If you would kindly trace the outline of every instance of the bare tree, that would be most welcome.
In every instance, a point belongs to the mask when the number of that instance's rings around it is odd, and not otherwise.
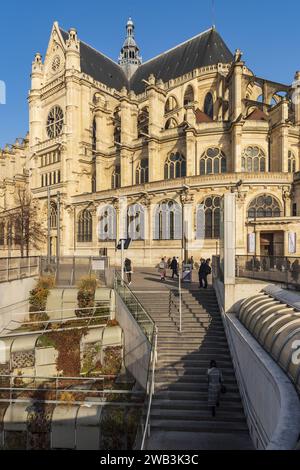
[[[30,249],[39,249],[41,244],[46,240],[46,232],[42,225],[38,212],[37,202],[33,200],[31,195],[26,189],[19,187],[16,194],[15,199],[16,206],[12,211],[9,217],[11,222],[14,226],[15,232],[15,243],[20,246],[21,257],[29,256]]]

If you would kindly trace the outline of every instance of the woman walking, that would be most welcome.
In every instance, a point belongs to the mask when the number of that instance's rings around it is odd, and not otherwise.
[[[160,274],[160,279],[161,281],[165,281],[166,276],[166,272],[167,266],[166,258],[162,258],[160,264],[159,262],[159,266],[158,270]]]
[[[223,379],[222,372],[218,369],[216,361],[213,360],[210,362],[210,366],[207,372],[208,380],[208,404],[211,408],[212,416],[215,417],[216,413],[216,405],[218,408],[220,398],[221,388],[223,383]]]

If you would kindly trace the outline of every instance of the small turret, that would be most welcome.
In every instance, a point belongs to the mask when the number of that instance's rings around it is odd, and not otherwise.
[[[119,58],[119,63],[123,69],[129,80],[140,64],[142,63],[142,59],[139,54],[139,48],[135,41],[134,34],[134,24],[131,18],[129,18],[126,25],[126,38],[123,45]]]

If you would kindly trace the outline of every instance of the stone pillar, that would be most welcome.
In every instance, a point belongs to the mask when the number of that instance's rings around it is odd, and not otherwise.
[[[227,162],[228,166],[227,171],[235,172],[241,172],[241,168],[242,138],[242,124],[240,123],[235,123],[237,124],[233,124],[232,133],[232,159]]]
[[[230,98],[231,104],[232,102],[231,119],[232,121],[236,121],[242,112],[242,79],[244,63],[241,59],[242,53],[238,49],[235,54],[235,62],[233,63],[232,80],[232,85],[231,87],[232,95]]]
[[[292,101],[294,105],[295,109],[295,123],[296,125],[300,125],[300,71],[297,71],[295,75],[295,79],[293,83],[293,87],[294,91],[292,95]]]
[[[260,231],[256,229],[258,228],[256,226],[255,229],[255,256],[260,256],[261,252],[260,251]]]
[[[289,138],[289,125],[285,123],[288,119],[288,103],[285,99],[281,101],[281,115],[280,138],[280,155],[281,167],[281,171],[287,173],[288,171],[288,160]]]
[[[186,134],[186,156],[185,154],[186,160],[186,175],[189,176],[193,176],[197,174],[199,174],[199,169],[197,168],[196,157],[196,140],[195,135],[193,129],[189,130],[190,129],[187,129]]]
[[[31,89],[29,95],[29,146],[32,147],[38,143],[42,136],[42,112],[40,95],[40,91],[42,86],[43,78],[43,70],[42,57],[40,53],[37,53],[32,64],[31,83]]]
[[[284,243],[283,252],[283,256],[289,256],[289,232],[287,228],[286,229],[284,232]]]
[[[148,145],[149,167],[149,182],[163,180],[163,166],[159,155],[160,147],[158,139],[164,126],[164,112],[166,93],[162,89],[155,85],[155,78],[152,74],[148,79],[149,85],[147,88],[147,93],[149,105],[149,133],[150,137]]]
[[[120,152],[121,168],[121,187],[133,185],[132,176],[132,157],[133,155],[131,149],[133,140],[137,138],[137,118],[138,112],[137,103],[131,100],[127,94],[127,90],[123,88],[122,91],[122,96],[120,100],[121,124],[121,148]]]

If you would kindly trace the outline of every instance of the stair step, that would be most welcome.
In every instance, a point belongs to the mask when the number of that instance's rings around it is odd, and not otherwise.
[[[221,421],[213,421],[213,417],[212,420],[198,421],[171,420],[163,420],[155,419],[151,421],[151,425],[152,429],[156,428],[163,431],[192,432],[220,433],[244,433],[248,434],[248,429],[246,423],[236,423]]]
[[[156,381],[155,385],[156,391],[164,391],[162,390],[171,391],[190,391],[188,392],[197,391],[202,391],[206,393],[208,388],[207,383],[194,383],[186,381],[185,377],[182,377],[182,379],[178,379],[175,383]],[[227,389],[227,393],[238,394],[238,389],[237,385],[226,384]]]
[[[207,410],[200,410],[196,408],[194,410],[168,409],[155,409],[155,408],[151,410],[151,420],[156,419],[176,420],[193,421],[201,421],[206,420],[216,422],[221,421],[235,423],[239,422],[241,423],[245,423],[245,417],[243,413],[236,411],[232,410],[225,410],[217,407],[216,416],[212,418],[211,411],[207,405]]]
[[[152,409],[159,409],[166,410],[164,409],[191,410],[207,410],[208,406],[207,399],[199,400],[187,400],[165,399],[159,399],[155,398],[152,403]],[[243,413],[243,408],[241,403],[231,402],[225,402],[221,399],[220,405],[220,409],[221,409],[227,412],[233,411]]]

